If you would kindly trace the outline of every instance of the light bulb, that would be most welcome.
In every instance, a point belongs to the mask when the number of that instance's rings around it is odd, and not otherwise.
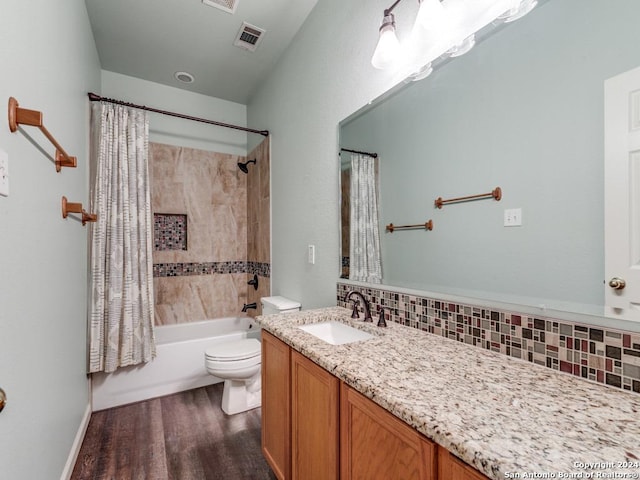
[[[397,57],[400,51],[400,44],[395,33],[395,22],[392,14],[388,14],[384,18],[382,26],[380,28],[380,34],[378,42],[371,61],[372,65],[376,68],[381,69],[387,68]]]
[[[442,30],[446,19],[445,9],[439,0],[420,0],[420,4],[417,16],[415,21],[414,28],[423,28],[427,30]]]

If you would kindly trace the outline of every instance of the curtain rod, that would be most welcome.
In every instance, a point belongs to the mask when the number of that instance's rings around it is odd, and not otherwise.
[[[266,137],[270,135],[268,130],[257,130],[248,128],[201,118],[178,113],[157,109],[154,108],[113,99],[102,97],[94,93],[89,92],[88,95],[90,101],[101,101],[143,110],[175,117],[209,124],[258,134],[262,135]]]
[[[378,154],[376,153],[372,153],[361,151],[354,150],[345,148],[341,148],[340,150],[352,153],[360,154],[368,156],[375,158],[378,158]]]

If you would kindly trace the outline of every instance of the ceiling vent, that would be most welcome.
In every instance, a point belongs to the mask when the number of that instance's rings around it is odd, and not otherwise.
[[[260,43],[265,32],[265,30],[250,24],[244,22],[234,42],[234,45],[250,51],[255,51]]]
[[[238,4],[240,0],[202,0],[203,4],[217,8],[218,8],[230,14],[234,14]]]

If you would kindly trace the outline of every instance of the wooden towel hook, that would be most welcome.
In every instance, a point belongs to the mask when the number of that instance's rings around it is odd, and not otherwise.
[[[8,104],[8,120],[10,131],[15,132],[19,125],[25,125],[38,127],[56,149],[55,161],[56,171],[60,172],[62,167],[77,167],[77,158],[73,156],[68,155],[62,147],[45,127],[43,124],[42,113],[39,111],[20,108],[18,102],[14,97],[10,97]]]
[[[82,203],[76,203],[68,202],[66,196],[62,196],[62,217],[66,219],[69,213],[78,213],[82,215],[82,224],[84,225],[88,222],[97,222],[97,214],[87,213],[83,208]]]

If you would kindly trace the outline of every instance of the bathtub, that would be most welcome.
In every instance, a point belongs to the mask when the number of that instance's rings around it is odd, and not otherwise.
[[[156,357],[153,361],[143,365],[121,368],[111,374],[101,373],[93,374],[91,382],[92,392],[92,409],[96,411],[221,382],[222,380],[207,373],[204,364],[204,350],[216,344],[243,338],[260,338],[260,327],[249,317],[230,317],[226,318],[155,327]]]

